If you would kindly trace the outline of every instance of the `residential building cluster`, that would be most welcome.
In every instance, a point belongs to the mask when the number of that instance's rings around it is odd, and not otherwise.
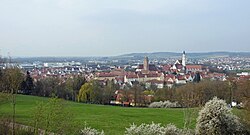
[[[134,82],[144,83],[147,88],[151,88],[151,85],[157,86],[157,88],[162,88],[166,86],[167,87],[172,88],[174,84],[175,85],[183,85],[189,82],[198,81],[202,79],[207,79],[220,80],[222,81],[226,79],[226,74],[222,73],[215,73],[209,72],[209,68],[206,66],[199,64],[186,64],[186,55],[184,51],[181,60],[177,60],[172,64],[158,65],[150,64],[148,57],[145,57],[143,64],[139,64],[136,66],[134,71],[127,71],[123,68],[120,67],[115,69],[108,72],[99,72],[95,73],[94,78],[95,79],[102,81],[109,80],[115,80],[115,82],[120,84],[120,85],[124,84],[128,84],[133,85],[133,81]]]
[[[31,75],[35,81],[43,78],[50,77],[56,77],[64,79],[77,75],[80,75],[88,80],[96,79],[100,81],[113,80],[121,86],[121,88],[125,84],[133,85],[133,81],[134,82],[144,83],[147,88],[149,88],[153,85],[159,88],[167,87],[171,88],[175,85],[183,85],[189,82],[192,82],[203,79],[218,80],[223,81],[227,80],[227,76],[225,72],[216,72],[218,71],[245,70],[249,70],[250,66],[250,58],[246,57],[227,57],[219,58],[193,59],[188,59],[185,52],[183,52],[182,56],[179,56],[180,59],[173,59],[167,58],[164,60],[150,60],[146,56],[143,61],[139,60],[134,60],[134,63],[126,64],[120,64],[114,65],[107,61],[99,61],[91,60],[87,63],[83,63],[74,61],[68,62],[44,62],[22,63],[16,63],[4,62],[0,63],[0,68],[5,68],[13,66],[17,66],[25,71],[29,71]],[[249,78],[250,73],[246,72],[237,73],[235,77],[237,80]],[[119,61],[111,60],[117,63]]]

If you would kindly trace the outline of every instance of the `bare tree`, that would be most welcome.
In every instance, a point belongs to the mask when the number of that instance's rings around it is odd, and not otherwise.
[[[4,92],[7,92],[11,94],[11,99],[13,112],[12,117],[12,135],[15,135],[15,123],[16,107],[16,95],[21,83],[22,82],[24,78],[22,73],[19,68],[14,67],[14,68],[5,69],[3,77],[3,85],[5,85],[5,89],[6,91]]]

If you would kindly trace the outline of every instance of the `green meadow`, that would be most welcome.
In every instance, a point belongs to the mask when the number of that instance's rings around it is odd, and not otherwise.
[[[137,124],[146,123],[160,123],[164,125],[171,123],[175,125],[180,128],[183,128],[184,122],[184,109],[180,108],[159,109],[151,108],[144,108],[126,107],[112,106],[102,105],[88,104],[66,101],[66,106],[69,111],[73,113],[71,120],[76,121],[84,126],[86,121],[88,126],[90,126],[99,130],[104,130],[105,134],[110,135],[116,135],[123,134],[126,127],[128,127],[133,123]],[[19,123],[27,125],[31,125],[32,115],[36,106],[40,102],[47,102],[48,98],[32,96],[21,95],[17,95],[16,115],[16,119],[17,123]],[[5,103],[7,104],[0,105],[0,117],[4,117],[12,114],[12,109],[10,103]],[[197,115],[198,109],[192,109],[194,112],[192,116],[192,121],[191,128],[195,128],[195,120],[198,114]]]

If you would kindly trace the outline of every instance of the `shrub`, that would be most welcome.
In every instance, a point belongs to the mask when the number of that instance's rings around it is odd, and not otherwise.
[[[33,124],[35,134],[39,134],[41,132],[40,130],[41,128],[44,132],[44,134],[48,134],[51,132],[53,132],[59,134],[74,134],[79,131],[80,127],[80,124],[77,122],[72,120],[74,117],[74,113],[67,110],[67,105],[64,100],[56,98],[50,98],[47,103],[45,103],[41,102],[37,104],[33,111],[33,118],[31,122],[32,126]]]
[[[228,135],[239,134],[243,134],[242,129],[242,125],[239,121],[238,117],[232,114],[231,109],[227,107],[227,106],[226,102],[215,97],[216,98],[214,98],[206,103],[204,107],[199,113],[199,115],[197,119],[196,132],[197,135],[214,135],[212,134],[221,135]]]
[[[161,124],[156,124],[152,122],[152,124],[144,124],[144,123],[138,126],[134,124],[133,124],[128,128],[126,128],[125,135],[187,135],[192,134],[191,132],[187,132],[184,130],[178,129],[175,125],[169,124],[165,127],[161,126]]]
[[[175,125],[171,124],[168,124],[165,128],[164,135],[194,135],[194,132],[192,130],[188,130],[178,129]]]
[[[101,132],[93,128],[85,126],[84,129],[80,130],[80,131],[79,135],[104,135],[104,133],[102,130]]]
[[[162,108],[163,102],[161,101],[159,102],[153,102],[147,107],[152,108]]]
[[[149,105],[149,108],[173,108],[182,107],[177,103],[179,102],[171,102],[167,100],[168,101],[161,102],[163,101],[158,102],[154,102]]]
[[[125,135],[163,135],[164,133],[164,127],[161,127],[160,124],[153,124],[155,123],[149,124],[143,124],[145,123],[142,124],[138,126],[134,124],[133,124],[128,128],[126,128]]]

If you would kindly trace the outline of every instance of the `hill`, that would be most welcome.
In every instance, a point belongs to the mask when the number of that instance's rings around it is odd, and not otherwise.
[[[147,56],[151,59],[159,59],[174,58],[176,59],[181,57],[182,53],[170,52],[154,52],[150,53],[133,53],[120,55],[116,56],[104,57],[17,57],[12,60],[19,63],[31,63],[39,61],[42,62],[60,62],[75,61],[83,63],[89,63],[89,61],[112,61],[114,60],[125,61],[125,63],[129,60],[143,60],[145,56]],[[250,57],[250,52],[209,52],[193,53],[187,52],[187,57],[192,59],[203,58],[210,58],[229,57]]]
[[[133,108],[113,106],[109,106],[89,104],[78,103],[74,102],[66,101],[67,108],[72,112],[73,112],[74,116],[72,116],[72,121],[79,121],[83,126],[85,122],[90,126],[97,129],[102,130],[108,135],[116,135],[123,134],[125,130],[125,127],[129,127],[129,125],[133,123],[137,124],[146,123],[151,123],[152,121],[156,123],[161,123],[164,125],[171,123],[175,124],[177,127],[182,128],[184,120],[183,122],[184,113],[183,109],[179,108],[173,109],[165,109],[143,108]],[[29,125],[32,117],[32,113],[36,105],[40,102],[47,102],[48,98],[39,97],[22,95],[18,95],[17,97],[16,114],[17,122],[22,124]],[[0,106],[0,117],[5,117],[3,116],[11,115],[11,104],[8,103]],[[195,123],[196,116],[193,117],[192,127],[194,127]],[[198,111],[194,109],[194,111]]]
[[[191,53],[187,52],[188,57],[191,58],[206,58],[223,57],[250,57],[250,52],[211,52],[195,53]],[[152,53],[134,53],[126,54],[118,56],[118,57],[123,58],[123,57],[132,58],[142,58],[146,56],[147,56],[152,59],[163,58],[174,58],[178,57],[179,58],[182,54],[183,53],[167,52],[154,52]]]

